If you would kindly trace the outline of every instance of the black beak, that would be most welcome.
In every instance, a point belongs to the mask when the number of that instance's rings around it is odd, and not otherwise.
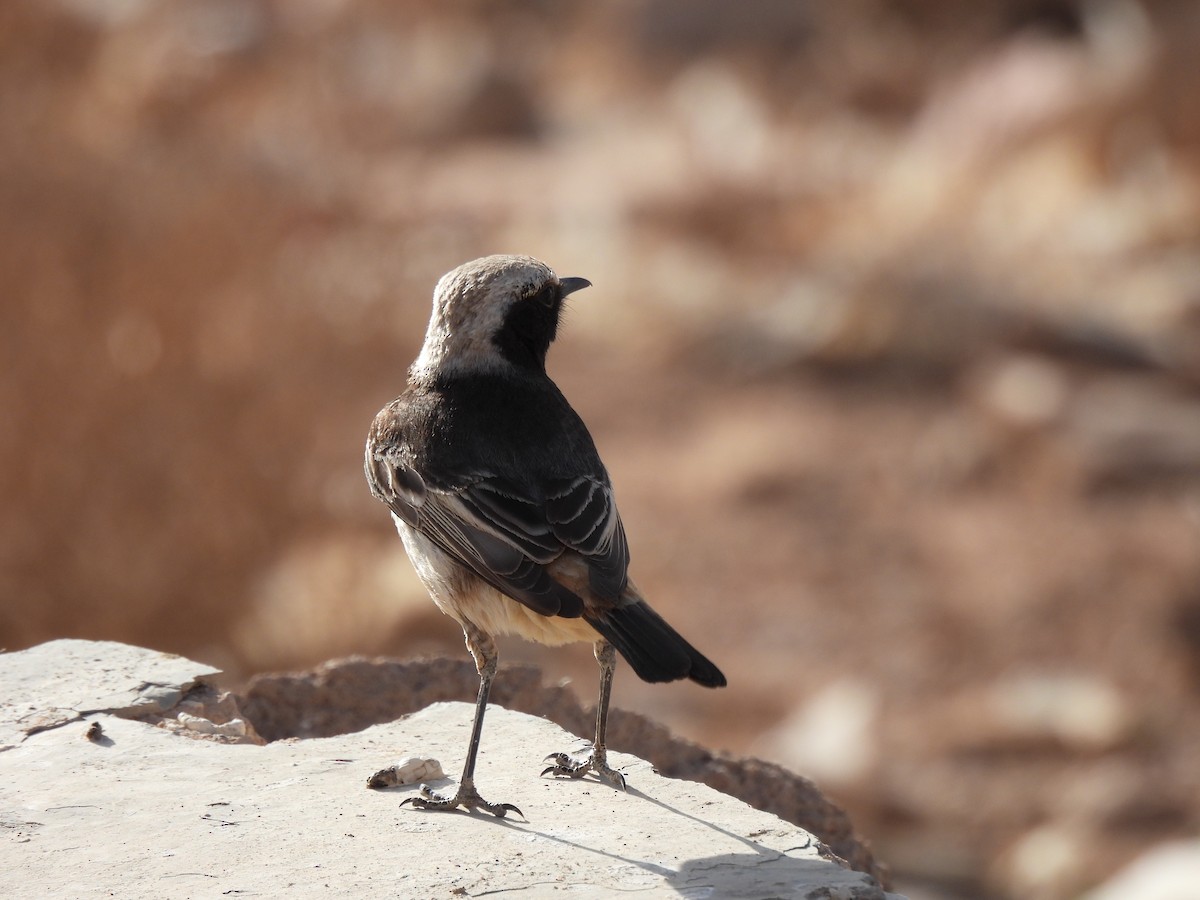
[[[560,297],[565,297],[570,294],[593,285],[586,279],[578,277],[567,277],[560,279]]]

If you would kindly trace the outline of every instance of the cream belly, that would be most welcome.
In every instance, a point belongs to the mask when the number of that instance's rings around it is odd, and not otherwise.
[[[553,646],[576,642],[596,643],[602,637],[584,619],[541,615],[498,591],[461,567],[429,541],[397,517],[393,516],[410,560],[438,608],[461,624],[466,621],[490,635],[515,635],[531,641]]]

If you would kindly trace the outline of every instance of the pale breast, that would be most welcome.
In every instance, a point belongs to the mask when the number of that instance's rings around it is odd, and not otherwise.
[[[601,637],[583,618],[566,618],[558,616],[545,616],[504,595],[482,581],[477,580],[476,588],[458,601],[459,609],[477,626],[492,635],[511,634],[539,643],[554,646],[577,642],[596,642]]]
[[[395,521],[406,550],[419,576],[438,608],[461,624],[466,620],[490,635],[515,635],[531,641],[553,646],[576,642],[596,642],[601,636],[583,619],[541,615],[498,591],[452,560],[430,541],[394,515]]]

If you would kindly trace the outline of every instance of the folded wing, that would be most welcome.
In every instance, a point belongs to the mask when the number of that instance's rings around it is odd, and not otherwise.
[[[521,485],[490,473],[474,473],[459,488],[441,489],[429,487],[419,473],[392,454],[376,454],[367,449],[367,473],[375,492],[399,518],[427,537],[444,552],[507,595],[545,616],[579,617],[585,612],[583,597],[554,579],[548,567],[566,552],[576,553],[587,563],[591,604],[602,606],[616,602],[626,584],[629,556],[625,533],[607,481],[591,477],[557,480],[538,486]]]

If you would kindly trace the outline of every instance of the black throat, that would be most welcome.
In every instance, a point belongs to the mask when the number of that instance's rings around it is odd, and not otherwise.
[[[504,358],[516,366],[538,372],[544,372],[548,350],[556,335],[562,300],[556,294],[546,298],[538,296],[518,301],[509,309],[502,326],[492,340]]]

